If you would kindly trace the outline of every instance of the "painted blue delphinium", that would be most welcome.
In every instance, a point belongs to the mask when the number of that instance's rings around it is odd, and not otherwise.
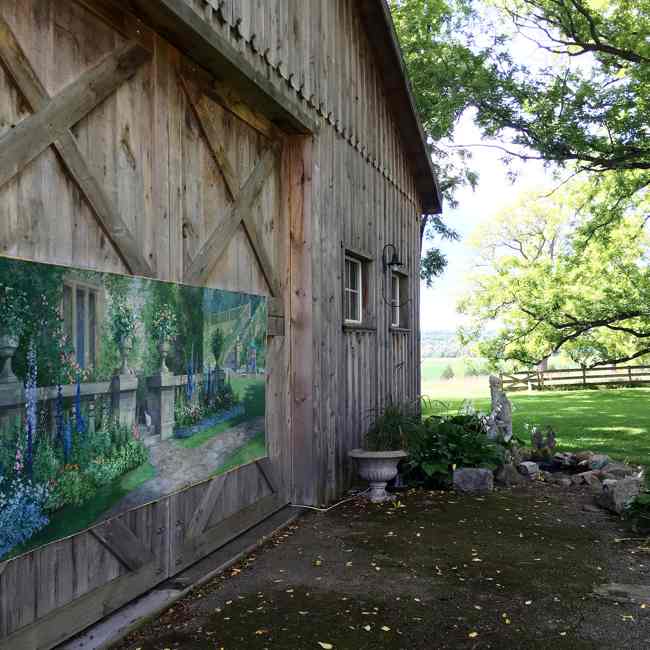
[[[63,392],[61,384],[58,384],[57,389],[57,395],[55,407],[55,416],[56,436],[56,440],[63,445],[64,433],[64,415]]]
[[[193,365],[191,359],[188,364],[187,383],[186,388],[186,392],[188,401],[191,401],[194,393],[193,376]]]
[[[37,387],[37,360],[35,346],[33,340],[30,342],[27,357],[27,374],[25,382],[26,420],[27,437],[25,451],[25,468],[28,474],[31,475],[33,463],[34,447],[34,439],[37,429],[37,402],[38,398]]]
[[[75,425],[77,433],[82,434],[86,432],[86,428],[85,421],[82,414],[81,407],[81,384],[80,377],[77,378],[75,401]]]
[[[63,445],[64,459],[67,464],[69,461],[72,449],[72,425],[70,419],[66,419],[63,430]]]
[[[7,479],[0,475],[0,560],[8,553],[21,544],[30,539],[50,522],[44,512],[44,506],[48,496],[48,488],[43,485],[37,486],[17,475],[9,484]]]

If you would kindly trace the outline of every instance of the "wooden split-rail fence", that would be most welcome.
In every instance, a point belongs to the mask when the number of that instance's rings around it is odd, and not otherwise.
[[[564,388],[577,388],[601,385],[650,385],[650,366],[603,366],[592,368],[578,368],[540,371],[536,370],[519,372],[500,375],[505,391],[537,390],[546,390]]]

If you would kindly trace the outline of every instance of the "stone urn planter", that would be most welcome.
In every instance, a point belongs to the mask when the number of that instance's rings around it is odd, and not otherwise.
[[[158,349],[160,356],[161,361],[161,365],[160,370],[161,374],[169,374],[172,372],[167,365],[167,359],[169,354],[171,350],[171,345],[169,341],[163,341],[158,344]]]
[[[0,334],[0,384],[11,384],[20,382],[13,372],[12,365],[12,359],[19,345],[19,337],[12,335]]]
[[[386,492],[386,484],[398,475],[398,463],[409,455],[404,450],[384,451],[368,451],[361,449],[356,449],[349,452],[349,457],[358,461],[358,472],[361,478],[368,481],[370,486],[369,499],[374,503],[380,503],[394,498]]]
[[[132,369],[129,368],[128,363],[128,356],[132,349],[132,345],[127,345],[126,341],[122,341],[118,343],[118,347],[120,358],[120,366],[119,375],[127,375],[134,374]]]

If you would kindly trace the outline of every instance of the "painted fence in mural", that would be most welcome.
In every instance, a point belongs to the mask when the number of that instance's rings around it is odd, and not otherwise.
[[[127,510],[158,499],[227,470],[265,456],[265,376],[267,309],[265,297],[0,258],[0,561],[74,533]]]

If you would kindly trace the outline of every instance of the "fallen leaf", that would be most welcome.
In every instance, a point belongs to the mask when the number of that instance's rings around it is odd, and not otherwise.
[[[386,632],[390,631],[391,628],[387,626],[383,626],[382,625],[381,630]]]
[[[363,629],[367,631],[371,631],[371,626],[369,625],[365,625]]]
[[[478,633],[474,631],[472,633],[471,631],[468,635],[469,638],[476,638],[478,635]]]
[[[333,650],[334,646],[332,644],[325,642],[321,642],[319,641],[318,643],[323,650]]]

